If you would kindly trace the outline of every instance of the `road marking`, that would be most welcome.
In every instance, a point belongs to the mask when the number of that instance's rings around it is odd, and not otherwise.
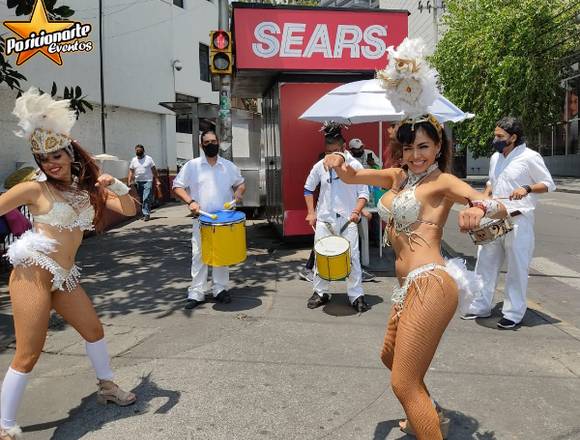
[[[575,289],[580,289],[580,273],[573,270],[565,266],[559,264],[549,259],[542,257],[536,257],[532,259],[530,267],[539,272],[545,275],[547,275]]]
[[[563,208],[575,210],[580,210],[580,207],[577,205],[565,203],[549,200],[542,200],[541,199],[540,204],[542,207],[546,206],[550,206]]]

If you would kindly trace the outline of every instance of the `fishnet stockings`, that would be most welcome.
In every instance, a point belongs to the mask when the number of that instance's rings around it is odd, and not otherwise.
[[[438,416],[423,380],[442,336],[457,307],[458,300],[456,283],[445,270],[434,270],[421,274],[410,286],[399,318],[393,309],[388,323],[381,354],[381,360],[391,371],[391,383],[393,391],[403,407],[408,419],[415,429],[417,440],[442,440]]]

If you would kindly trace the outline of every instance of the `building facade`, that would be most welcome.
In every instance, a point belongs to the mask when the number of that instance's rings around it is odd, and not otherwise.
[[[64,4],[76,11],[70,20],[91,24],[92,30],[88,37],[94,44],[93,51],[62,54],[63,65],[59,66],[41,54],[37,54],[16,69],[28,79],[20,85],[26,90],[31,85],[49,92],[54,81],[61,97],[65,86],[80,86],[86,99],[94,106],[94,110],[81,114],[71,135],[93,154],[106,153],[126,160],[133,156],[135,144],[143,144],[160,169],[175,172],[177,158],[188,159],[193,158],[191,126],[186,115],[176,119],[175,113],[158,104],[183,100],[195,102],[218,103],[217,93],[211,91],[209,71],[209,32],[217,27],[218,17],[217,0],[158,0],[128,3],[123,0],[103,0],[102,25],[100,30],[98,2],[86,2],[79,0],[63,0]],[[19,166],[32,161],[27,142],[13,135],[17,121],[11,113],[17,93],[0,83],[0,182]],[[28,21],[28,16],[14,16],[14,9],[8,9],[5,2],[0,2],[0,14],[3,20]],[[105,110],[101,112],[101,84],[104,96]],[[99,31],[102,31],[102,47],[99,43]],[[102,114],[105,120],[103,133],[101,121]],[[15,58],[10,56],[9,61],[15,66]],[[9,34],[9,30],[4,28],[2,33]],[[101,55],[103,60],[101,81]]]

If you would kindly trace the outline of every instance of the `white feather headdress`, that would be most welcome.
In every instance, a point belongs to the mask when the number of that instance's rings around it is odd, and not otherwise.
[[[16,135],[30,140],[33,154],[48,154],[68,147],[71,141],[70,132],[76,121],[76,112],[70,108],[70,100],[54,100],[49,94],[40,93],[38,89],[32,87],[16,100],[13,114],[18,117],[20,130],[15,133]]]
[[[387,67],[383,70],[377,72],[377,76],[386,92],[387,97],[391,102],[396,110],[404,112],[407,118],[414,118],[428,112],[428,107],[432,105],[438,95],[437,80],[437,71],[431,67],[424,58],[425,45],[421,39],[411,39],[405,38],[396,50],[393,45],[388,48],[389,60]]]

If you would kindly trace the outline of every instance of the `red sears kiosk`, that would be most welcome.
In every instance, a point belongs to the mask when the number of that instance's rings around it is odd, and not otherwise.
[[[305,221],[306,209],[303,194],[303,186],[309,171],[324,150],[324,143],[319,123],[299,120],[299,116],[320,97],[337,86],[353,81],[373,78],[375,71],[387,65],[387,46],[398,46],[408,34],[408,11],[367,9],[321,8],[240,3],[233,3],[233,26],[236,73],[232,95],[239,97],[263,97],[262,139],[266,213],[269,219],[284,237],[311,235],[312,230]],[[361,138],[367,147],[378,152],[379,124],[356,124],[343,133],[347,141],[353,137]]]

